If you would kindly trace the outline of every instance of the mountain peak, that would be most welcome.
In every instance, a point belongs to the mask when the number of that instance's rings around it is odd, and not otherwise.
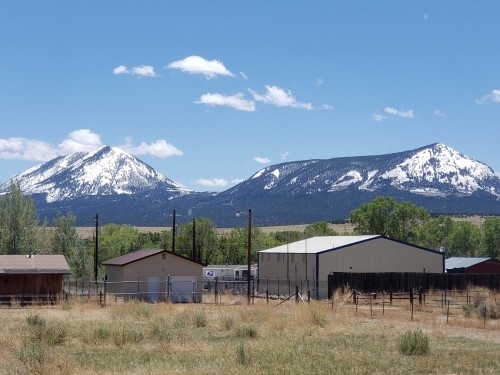
[[[133,194],[153,189],[163,189],[177,195],[183,195],[191,192],[161,174],[145,163],[117,147],[104,146],[87,153],[80,152],[57,158],[29,169],[13,178],[19,182],[22,192],[29,194],[47,194],[47,202],[70,199],[84,195],[88,196],[122,194]],[[8,183],[0,185],[0,192],[8,190]]]

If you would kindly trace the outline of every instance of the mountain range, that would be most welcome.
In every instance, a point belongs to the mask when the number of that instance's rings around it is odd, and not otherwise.
[[[311,223],[317,221],[337,221],[347,219],[352,210],[378,196],[392,196],[398,201],[410,201],[434,214],[500,214],[500,177],[489,167],[439,142],[413,150],[381,155],[306,160],[282,163],[263,168],[246,180],[223,192],[199,192],[187,189],[156,171],[150,166],[118,148],[105,146],[89,153],[77,153],[59,157],[26,170],[12,179],[18,182],[22,192],[33,196],[40,219],[51,218],[58,212],[64,214],[69,210],[75,215],[79,226],[94,225],[94,214],[98,213],[102,223],[128,224],[138,226],[172,226],[174,209],[177,223],[186,222],[198,217],[208,217],[218,227],[244,226],[247,222],[238,213],[252,209],[252,220],[259,226],[269,226]],[[9,181],[0,185],[0,194],[9,192]]]

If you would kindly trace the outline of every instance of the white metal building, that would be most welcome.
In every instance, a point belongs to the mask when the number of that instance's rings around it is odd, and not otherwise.
[[[259,279],[259,292],[264,293],[267,289],[270,294],[286,294],[286,284],[299,285],[311,293],[311,297],[318,298],[328,298],[328,274],[335,272],[365,273],[374,272],[413,272],[444,273],[444,253],[398,241],[379,235],[359,235],[357,236],[333,236],[315,237],[260,251],[258,259]]]

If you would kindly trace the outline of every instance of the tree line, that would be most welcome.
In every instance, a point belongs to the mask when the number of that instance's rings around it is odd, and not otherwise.
[[[398,240],[446,252],[447,256],[475,256],[500,257],[500,217],[489,217],[479,226],[467,221],[456,221],[450,216],[442,215],[434,218],[424,209],[409,202],[398,203],[392,197],[378,197],[352,211],[348,220],[354,225],[354,234],[379,234]],[[19,185],[12,182],[8,193],[0,197],[0,254],[61,254],[66,257],[74,278],[92,278],[96,232],[91,238],[80,236],[75,228],[76,218],[70,211],[64,214],[59,213],[50,221],[39,222],[34,201],[31,197],[22,195]],[[106,260],[141,249],[164,249],[196,260],[205,264],[246,264],[248,251],[248,227],[233,229],[221,234],[209,218],[195,218],[192,222],[179,225],[175,230],[175,250],[174,245],[174,233],[170,230],[142,233],[130,225],[107,224],[98,229],[98,264]],[[319,221],[306,226],[304,231],[279,231],[267,233],[253,224],[251,230],[251,261],[256,263],[258,251],[315,236],[336,235],[348,235],[353,233],[339,233],[332,229],[327,222]],[[103,276],[103,268],[99,266],[99,275]]]

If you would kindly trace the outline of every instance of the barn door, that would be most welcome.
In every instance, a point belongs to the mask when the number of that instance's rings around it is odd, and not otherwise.
[[[158,300],[159,299],[160,285],[160,278],[158,277],[148,277],[148,302],[154,302]]]

